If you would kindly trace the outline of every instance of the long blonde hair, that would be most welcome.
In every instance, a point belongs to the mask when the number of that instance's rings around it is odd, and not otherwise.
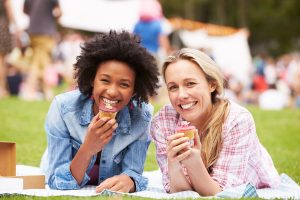
[[[182,49],[167,57],[167,58],[163,64],[162,72],[164,79],[166,69],[170,64],[175,62],[179,60],[188,60],[198,65],[203,72],[208,83],[212,84],[216,87],[215,91],[211,94],[212,105],[213,105],[209,115],[209,117],[205,123],[204,130],[205,135],[201,139],[202,147],[201,154],[202,158],[207,170],[210,172],[210,167],[215,163],[218,158],[222,145],[222,138],[223,124],[226,119],[229,112],[229,101],[220,97],[223,95],[224,85],[224,80],[221,72],[216,63],[208,56],[202,52],[195,49],[187,48]]]

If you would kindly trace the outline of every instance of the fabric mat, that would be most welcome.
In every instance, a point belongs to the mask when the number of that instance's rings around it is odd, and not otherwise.
[[[193,191],[189,191],[179,192],[171,194],[165,193],[161,180],[161,174],[159,170],[144,172],[144,174],[149,180],[148,188],[144,191],[132,193],[120,193],[106,190],[99,194],[95,192],[95,186],[87,186],[79,190],[53,190],[46,186],[46,189],[32,189],[22,190],[8,191],[10,192],[0,190],[0,197],[4,194],[19,194],[35,196],[89,196],[106,195],[110,196],[115,195],[123,195],[143,197],[158,199],[191,198],[197,198],[201,197],[199,194]],[[250,184],[246,184],[231,188],[226,189],[215,196],[209,197],[205,197],[208,198],[216,197],[225,198],[232,198],[253,197],[257,197],[267,199],[273,199],[277,198],[286,199],[300,199],[300,186],[287,175],[282,173],[280,176],[280,184],[277,188],[255,189],[255,187]],[[28,166],[22,165],[17,165],[17,175],[26,175],[41,174],[40,168]]]

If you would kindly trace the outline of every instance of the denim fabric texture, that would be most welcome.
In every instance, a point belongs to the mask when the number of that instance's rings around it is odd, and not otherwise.
[[[46,118],[45,128],[47,135],[48,146],[43,156],[41,163],[41,169],[46,173],[46,181],[50,188],[63,190],[78,189],[86,185],[90,178],[88,175],[96,160],[96,155],[93,156],[91,160],[83,180],[80,186],[72,175],[70,169],[70,164],[75,155],[83,142],[87,131],[87,128],[94,115],[92,109],[93,101],[78,90],[76,90],[56,96],[52,102]],[[141,191],[146,189],[148,182],[147,178],[142,176],[147,150],[151,140],[149,133],[150,122],[153,112],[153,108],[151,104],[144,103],[138,107],[134,101],[134,108],[125,107],[119,111],[116,117],[118,127],[114,133],[111,140],[102,150],[100,161],[99,175],[98,184],[110,177],[121,174],[126,174],[135,180],[136,191]]]

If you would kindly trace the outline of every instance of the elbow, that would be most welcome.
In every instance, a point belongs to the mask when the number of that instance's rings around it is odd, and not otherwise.
[[[201,189],[196,189],[196,192],[202,196],[206,197],[210,196],[214,196],[218,193],[222,191],[223,190],[219,187],[213,187],[209,188],[204,188],[200,190]]]

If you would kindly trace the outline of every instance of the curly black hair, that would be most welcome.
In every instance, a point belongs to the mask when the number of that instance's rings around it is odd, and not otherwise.
[[[159,71],[155,59],[145,48],[140,45],[140,37],[133,35],[126,31],[117,32],[117,31],[112,30],[108,33],[96,34],[92,39],[84,43],[81,49],[81,54],[75,59],[77,60],[74,67],[75,72],[74,77],[76,80],[80,91],[89,97],[92,95],[93,88],[91,84],[95,77],[99,64],[103,63],[110,60],[114,60],[126,63],[134,71],[136,76],[134,90],[135,95],[132,100],[136,100],[139,104],[142,102],[148,102],[149,96],[157,95],[156,89],[159,89]]]

